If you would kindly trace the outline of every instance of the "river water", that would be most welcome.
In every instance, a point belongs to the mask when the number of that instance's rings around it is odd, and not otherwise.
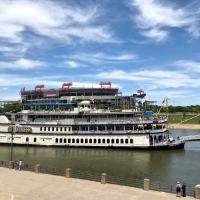
[[[188,185],[193,186],[200,183],[200,141],[195,141],[191,142],[186,142],[184,149],[176,150],[164,150],[160,151],[156,150],[152,151],[146,150],[132,150],[104,149],[68,148],[46,147],[18,147],[14,146],[13,159],[21,160],[25,163],[33,165],[37,164],[41,164],[42,166],[63,169],[70,168],[77,171],[88,172],[92,174],[96,174],[107,173],[108,175],[115,176],[129,177],[141,179],[148,178],[152,181],[156,181],[171,184],[176,184],[177,181],[184,182]],[[171,129],[172,137],[191,135],[200,135],[200,130]],[[10,161],[10,146],[0,146],[0,161]]]

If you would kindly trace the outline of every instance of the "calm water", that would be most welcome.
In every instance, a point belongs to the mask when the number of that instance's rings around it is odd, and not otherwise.
[[[152,151],[142,150],[119,150],[97,149],[71,148],[31,147],[14,147],[13,159],[22,159],[24,163],[35,165],[35,164],[39,164],[46,166],[63,169],[70,168],[74,170],[86,171],[90,173],[99,174],[104,172],[112,176],[119,175],[125,177],[131,177],[140,179],[149,178],[150,180],[173,184],[174,184],[178,181],[185,182],[189,185],[193,186],[200,183],[200,141],[193,142],[186,142],[185,149],[177,150]],[[185,135],[196,135],[200,134],[200,130],[187,130],[175,129],[171,131],[174,137]],[[0,146],[0,160],[10,161],[10,147],[6,146]]]

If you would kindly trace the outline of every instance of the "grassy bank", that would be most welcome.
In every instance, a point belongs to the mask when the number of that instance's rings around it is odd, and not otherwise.
[[[194,117],[196,118],[194,118],[181,124],[191,124],[200,125],[199,120],[200,122],[200,116],[199,116],[195,117],[195,116],[198,114],[186,114],[186,116],[187,117],[183,118],[183,114],[181,113],[175,114],[177,113],[173,114],[169,113],[168,118],[168,122],[171,124],[175,124],[180,123],[181,120],[184,121],[193,117]],[[165,113],[161,113],[163,114],[159,114],[158,116],[164,116],[168,115]]]

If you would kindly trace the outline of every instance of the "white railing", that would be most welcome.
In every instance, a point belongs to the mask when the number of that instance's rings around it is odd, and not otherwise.
[[[200,140],[200,135],[194,135],[190,136],[184,136],[180,137],[180,140],[187,141],[191,141]]]
[[[71,124],[72,125],[76,124],[79,125],[88,125],[92,124],[97,125],[140,125],[148,123],[153,124],[153,121],[149,120],[141,121],[131,121],[130,123],[130,119],[120,120],[113,120],[107,119],[106,121],[96,120],[89,120],[91,121],[84,120],[86,121],[75,119],[55,119],[51,120],[48,118],[39,118],[41,119],[37,119],[34,121],[17,121],[14,123],[25,124],[29,123],[34,124],[41,124],[39,123],[44,124],[42,123],[49,124],[57,124],[58,122],[63,125],[67,124],[67,125]],[[164,120],[158,120],[158,123],[162,123],[166,121]]]

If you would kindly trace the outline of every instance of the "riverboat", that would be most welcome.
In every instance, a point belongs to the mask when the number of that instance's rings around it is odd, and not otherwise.
[[[184,148],[184,141],[180,141],[179,139],[173,139],[170,135],[167,129],[167,116],[151,117],[146,117],[143,111],[136,107],[134,109],[118,110],[113,110],[95,109],[91,101],[84,101],[78,104],[78,108],[74,108],[68,111],[62,110],[54,111],[56,110],[23,110],[20,112],[10,112],[0,115],[0,145],[11,145],[12,142],[14,145],[35,146],[72,147],[93,148],[126,149],[176,149]]]

